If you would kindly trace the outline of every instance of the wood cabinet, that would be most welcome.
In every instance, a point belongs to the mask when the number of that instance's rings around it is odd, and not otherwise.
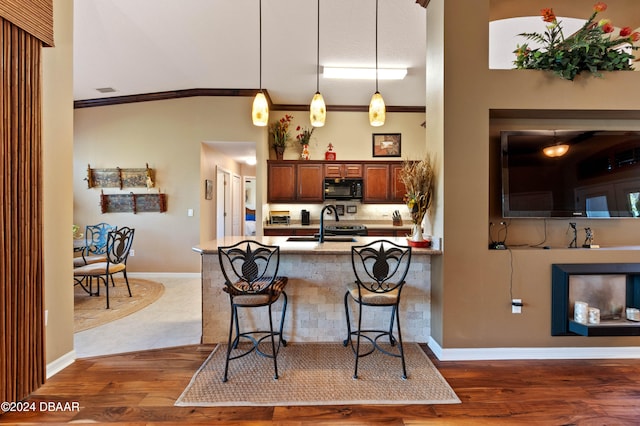
[[[304,162],[292,161],[268,161],[268,178],[267,201],[272,202],[292,203],[299,202],[323,202],[324,197],[323,176],[323,170],[322,163],[305,161]]]
[[[363,203],[402,203],[406,192],[405,187],[400,178],[400,173],[402,169],[403,162],[387,162],[383,163],[368,163],[364,164],[364,186]]]
[[[324,199],[324,178],[362,178],[364,189],[362,203],[402,203],[405,195],[405,188],[400,179],[400,173],[403,165],[403,161],[356,161],[346,162],[302,160],[269,160],[268,165],[268,181],[267,202],[290,203],[322,203]]]
[[[334,177],[335,178],[361,178],[363,175],[363,165],[360,163],[324,163],[324,176],[328,178]]]

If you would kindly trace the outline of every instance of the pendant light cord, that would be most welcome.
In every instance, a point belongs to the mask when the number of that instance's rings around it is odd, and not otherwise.
[[[319,42],[320,30],[319,25],[320,27],[320,0],[318,0],[317,3],[317,68],[316,72],[317,80],[317,92],[319,92],[319,73],[320,69],[319,62],[319,47],[320,43]]]
[[[375,38],[375,47],[376,53],[375,58],[376,64],[375,62],[376,68],[376,92],[378,92],[378,0],[376,0],[376,14],[375,27],[376,31]]]
[[[259,55],[259,87],[261,93],[262,91],[262,0],[259,0]]]

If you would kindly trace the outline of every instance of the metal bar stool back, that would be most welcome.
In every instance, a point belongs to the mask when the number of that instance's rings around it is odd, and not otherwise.
[[[354,353],[355,359],[354,379],[358,377],[358,358],[369,355],[378,350],[385,354],[400,358],[402,362],[402,378],[406,379],[407,375],[402,340],[399,311],[400,296],[411,261],[411,247],[396,244],[386,240],[378,240],[365,245],[353,246],[351,251],[352,263],[355,280],[347,284],[347,290],[344,297],[347,327],[347,337],[343,342],[344,346],[350,345]],[[365,306],[373,308],[390,307],[391,315],[388,329],[367,329],[362,326],[363,310]],[[357,308],[357,328],[352,331],[349,310],[349,300],[354,301]],[[388,337],[388,345],[382,346],[378,339],[384,336]],[[368,343],[367,347],[361,347],[362,338]],[[395,322],[397,335],[393,333]]]
[[[228,342],[223,382],[227,382],[228,376],[229,361],[248,355],[254,351],[263,356],[273,359],[274,367],[274,378],[278,379],[277,355],[281,345],[286,347],[286,341],[283,337],[283,329],[287,304],[287,296],[284,290],[288,281],[288,277],[278,276],[280,250],[278,246],[267,245],[251,240],[244,240],[233,245],[217,248],[221,271],[225,280],[224,290],[229,296],[231,313]],[[261,320],[250,322],[251,318],[243,318],[243,323],[250,331],[241,330],[238,312],[239,308],[267,307],[269,330],[260,328]],[[272,315],[272,307],[279,299],[283,295],[283,301],[279,329],[274,331]],[[241,339],[247,341],[251,344],[248,349],[245,345],[239,346]],[[279,340],[276,346],[276,336]]]

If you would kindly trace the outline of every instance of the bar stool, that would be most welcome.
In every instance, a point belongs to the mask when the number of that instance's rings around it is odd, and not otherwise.
[[[218,248],[218,254],[221,270],[225,279],[224,291],[229,295],[231,310],[231,316],[223,382],[228,380],[229,361],[246,356],[255,350],[259,354],[265,357],[273,359],[274,367],[274,379],[278,379],[277,356],[281,345],[285,347],[287,343],[283,336],[283,328],[288,298],[284,290],[288,281],[287,277],[277,276],[279,265],[279,247],[260,243],[252,240],[244,240],[233,245]],[[257,308],[268,307],[269,329],[264,331],[260,329],[241,332],[238,317],[238,308]],[[274,331],[272,315],[272,305],[278,301],[281,295],[284,299],[278,332]],[[247,339],[251,344],[250,349],[238,348],[241,339]],[[261,349],[260,345],[266,339],[270,339],[270,352]],[[275,339],[277,335],[278,339],[277,347]],[[235,350],[240,353],[231,354]]]
[[[347,337],[343,342],[344,346],[350,345],[355,356],[355,366],[353,378],[358,379],[358,362],[359,358],[372,354],[376,349],[387,355],[402,358],[402,378],[407,379],[406,367],[402,342],[399,312],[400,297],[411,260],[411,247],[399,245],[386,240],[378,240],[365,245],[353,246],[351,252],[353,270],[355,277],[355,281],[348,283],[344,299],[347,327]],[[384,330],[376,329],[362,329],[363,306],[375,308],[384,307],[391,307],[391,315],[389,328]],[[349,312],[349,300],[353,300],[358,308],[358,318],[357,329],[352,331]],[[397,352],[382,348],[377,340],[386,335],[392,348],[397,346]],[[361,351],[361,339],[365,339],[370,343],[371,347]],[[393,332],[395,321],[397,332],[397,338]],[[355,345],[351,337],[356,336]]]

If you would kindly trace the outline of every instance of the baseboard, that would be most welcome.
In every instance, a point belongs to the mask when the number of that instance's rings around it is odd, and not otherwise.
[[[50,363],[46,367],[46,378],[48,379],[62,370],[73,363],[76,359],[76,353],[74,349],[66,354]]]
[[[196,272],[192,273],[186,272],[166,273],[162,272],[127,272],[128,277],[145,279],[143,278],[175,278],[184,279],[201,278],[201,272]]]
[[[630,347],[558,347],[488,348],[443,348],[430,336],[428,345],[431,350],[440,361],[464,361],[487,360],[521,360],[544,359],[631,359],[640,358],[640,347],[636,346]]]

